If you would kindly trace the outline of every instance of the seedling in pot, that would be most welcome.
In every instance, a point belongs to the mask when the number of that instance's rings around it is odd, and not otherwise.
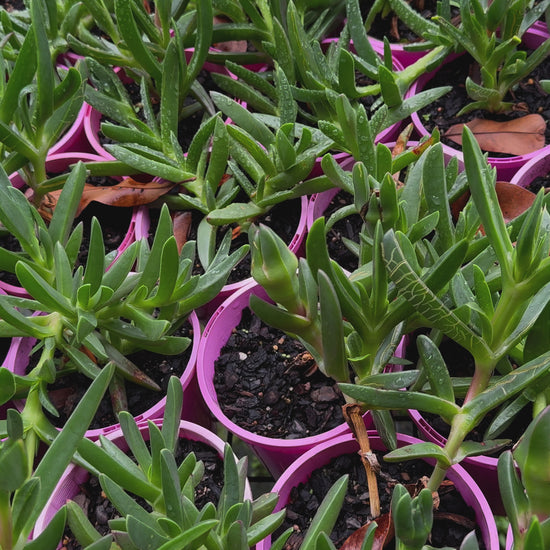
[[[331,147],[331,140],[321,133],[306,126],[289,122],[284,124],[276,117],[255,117],[233,100],[219,93],[212,92],[213,101],[223,113],[230,117],[234,123],[226,126],[229,137],[229,154],[228,168],[247,198],[249,202],[234,202],[222,208],[216,208],[208,213],[207,220],[214,225],[220,225],[232,222],[240,223],[245,231],[252,221],[265,214],[276,204],[330,188],[332,184],[325,178],[309,178],[317,158]]]
[[[533,7],[523,0],[515,0],[511,2],[501,0],[488,4],[479,0],[467,0],[460,3],[460,14],[461,24],[457,27],[444,17],[438,16],[433,19],[440,26],[437,33],[428,32],[428,36],[433,42],[450,47],[457,52],[465,51],[472,56],[480,70],[480,83],[468,76],[465,83],[467,93],[473,101],[463,108],[458,115],[477,109],[484,109],[496,114],[513,108],[513,102],[505,100],[506,95],[548,57],[550,50],[550,38],[528,55],[525,51],[519,49],[522,35],[538,18],[550,4],[547,0]]]
[[[99,476],[101,487],[118,512],[118,517],[109,521],[111,532],[101,537],[83,511],[74,501],[67,504],[69,525],[74,535],[84,548],[120,548],[142,550],[153,547],[162,550],[179,548],[200,549],[248,549],[274,531],[282,522],[285,510],[273,513],[278,498],[275,493],[264,494],[254,501],[245,498],[246,471],[246,457],[238,461],[227,443],[223,458],[224,484],[217,503],[208,503],[199,509],[195,502],[195,487],[207,473],[202,462],[198,461],[194,453],[188,454],[179,465],[176,461],[183,394],[179,380],[172,376],[169,384],[166,409],[161,427],[152,421],[148,422],[149,439],[147,444],[134,419],[127,412],[120,415],[121,427],[130,451],[136,459],[136,464],[121,449],[104,437],[100,437],[100,445],[83,453]],[[137,502],[128,492],[143,498],[149,506],[150,511]]]
[[[99,36],[91,32],[83,25],[78,28],[78,36],[69,35],[67,39],[72,50],[81,56],[92,58],[102,65],[121,68],[130,77],[138,81],[144,80],[148,93],[159,96],[163,81],[167,76],[165,72],[166,57],[174,56],[169,50],[174,49],[178,54],[170,62],[171,68],[177,72],[171,76],[181,88],[181,96],[186,97],[192,88],[196,93],[201,88],[194,81],[205,63],[212,36],[213,19],[212,2],[195,3],[194,9],[188,9],[188,2],[179,2],[176,6],[169,2],[155,2],[154,14],[150,14],[143,3],[136,3],[131,0],[118,0],[111,2],[86,0],[84,3],[92,14],[94,22],[103,33]],[[188,61],[185,56],[185,48],[193,48]]]
[[[393,70],[389,51],[382,61],[370,44],[355,12],[347,18],[349,22],[339,40],[329,45],[326,52],[322,52],[320,42],[311,38],[297,7],[293,3],[289,3],[284,25],[280,22],[279,17],[273,18],[273,31],[271,41],[265,44],[275,62],[275,70],[258,73],[229,62],[226,67],[237,76],[238,80],[222,75],[213,75],[214,79],[226,92],[247,102],[250,108],[264,114],[281,117],[281,123],[294,122],[297,116],[311,124],[323,121],[337,124],[338,115],[334,105],[335,98],[342,93],[356,106],[367,96],[383,96],[372,107],[373,114],[383,104],[386,110],[378,114],[379,129],[374,135],[409,116],[413,112],[430,103],[451,88],[445,87],[420,93],[410,98],[404,98],[404,94],[416,78],[425,71],[433,69],[426,58],[423,64],[401,72]],[[356,71],[364,73],[375,82],[371,85],[358,87],[356,83]],[[349,45],[350,34],[358,53],[351,53]],[[358,11],[358,5],[349,8]]]
[[[179,253],[167,207],[163,207],[152,247],[145,239],[130,245],[116,260],[105,253],[100,223],[94,218],[91,225],[91,234],[86,265],[79,265],[78,258],[82,237],[81,224],[71,231],[71,208],[79,199],[85,176],[84,166],[79,163],[64,187],[59,205],[64,205],[54,216],[48,229],[21,192],[10,185],[5,175],[0,178],[0,184],[4,190],[4,199],[0,214],[2,221],[25,245],[28,255],[15,263],[15,272],[31,299],[2,296],[0,307],[0,333],[4,336],[29,336],[37,339],[38,363],[27,375],[16,377],[15,397],[21,397],[34,389],[41,399],[28,404],[38,410],[43,406],[54,415],[58,414],[47,395],[47,387],[56,377],[76,370],[93,380],[105,365],[116,364],[117,372],[110,386],[112,396],[118,396],[114,409],[125,408],[124,378],[158,391],[158,386],[141,372],[125,355],[140,350],[147,350],[170,355],[182,353],[187,347],[190,339],[172,335],[184,322],[191,311],[213,299],[224,285],[229,272],[246,253],[248,247],[244,246],[229,256],[221,251],[202,275],[192,275],[195,242],[189,241]],[[34,234],[36,226],[42,245]]]
[[[425,153],[410,169],[408,183],[400,190],[389,173],[371,189],[372,181],[361,162],[355,164],[352,174],[356,200],[369,205],[361,238],[358,269],[349,275],[334,261],[329,258],[324,218],[317,219],[310,229],[306,242],[306,258],[298,259],[270,229],[261,225],[250,234],[252,261],[251,274],[276,304],[270,304],[252,295],[250,301],[252,310],[265,322],[298,338],[312,355],[321,371],[336,381],[362,383],[370,376],[377,378],[391,359],[402,335],[424,321],[416,318],[415,309],[391,282],[383,259],[381,247],[385,231],[400,228],[410,237],[410,252],[424,259],[422,278],[426,283],[437,287],[437,292],[443,292],[466,253],[459,232],[445,240],[426,242],[426,238],[436,228],[445,229],[450,222],[450,213],[437,202],[433,203],[423,194],[422,175],[430,172],[434,186],[443,197],[447,195],[446,185],[457,178],[451,166],[446,172],[441,146],[437,145]],[[408,373],[390,373],[383,378],[396,390],[412,382]],[[475,218],[464,221],[461,231],[467,234],[476,232],[480,222]],[[470,260],[483,253],[484,246],[472,247]],[[490,256],[485,262],[493,262]]]
[[[41,459],[37,467],[33,470],[35,446],[35,423],[41,419],[29,419],[12,409],[8,410],[7,420],[2,421],[3,426],[2,431],[8,435],[0,444],[0,467],[3,473],[0,482],[0,547],[4,550],[34,549],[53,550],[57,548],[63,534],[67,515],[66,506],[61,508],[41,535],[30,541],[29,536],[39,515],[53,492],[64,471],[69,464],[93,417],[106,390],[115,368],[109,367],[102,371],[92,383],[72,415],[63,431],[56,435],[54,441]],[[2,388],[4,393],[10,389],[14,390],[16,382],[7,370],[2,373]]]
[[[386,386],[383,375],[374,381],[363,380],[364,385],[341,384],[343,392],[374,409],[410,408],[437,414],[450,424],[450,433],[444,448],[431,443],[418,444],[391,452],[386,458],[397,460],[429,455],[437,461],[428,485],[432,491],[437,490],[449,467],[467,457],[498,450],[507,442],[500,440],[477,443],[465,440],[469,433],[490,413],[525,390],[546,382],[550,364],[550,353],[546,352],[513,368],[507,356],[517,356],[516,346],[524,342],[550,298],[548,279],[550,267],[549,251],[550,241],[546,227],[548,218],[543,195],[539,194],[534,204],[510,232],[505,225],[494,188],[495,173],[487,164],[471,132],[466,128],[463,135],[466,173],[473,201],[492,251],[496,258],[496,263],[483,267],[478,261],[462,269],[464,255],[472,242],[460,242],[450,250],[456,261],[444,268],[452,281],[447,293],[441,294],[423,280],[410,242],[402,233],[391,230],[384,235],[382,242],[384,262],[400,296],[404,297],[423,318],[426,326],[435,328],[469,351],[475,359],[475,370],[464,393],[459,393],[435,343],[426,336],[420,336],[417,341],[422,363],[421,375],[428,384],[412,391],[396,391]],[[465,398],[460,406],[456,401],[458,395]]]

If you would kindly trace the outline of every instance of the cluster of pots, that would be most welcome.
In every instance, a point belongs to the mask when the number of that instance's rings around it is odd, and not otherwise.
[[[273,491],[279,494],[279,508],[285,507],[291,488],[308,478],[312,470],[325,464],[339,454],[358,452],[358,444],[345,423],[322,434],[299,439],[278,439],[255,435],[236,424],[223,413],[214,386],[214,366],[220,351],[239,322],[252,293],[266,299],[265,291],[249,277],[241,282],[226,285],[215,301],[190,316],[193,337],[189,362],[181,378],[184,394],[184,406],[180,431],[180,436],[209,443],[223,456],[223,443],[213,430],[219,425],[248,445],[274,479]],[[502,512],[496,474],[496,458],[479,457],[451,467],[448,477],[452,480],[467,504],[473,508],[487,550],[498,550],[499,543],[494,514]],[[100,114],[88,105],[84,105],[70,130],[52,150],[48,160],[48,169],[56,173],[81,160],[92,162],[110,158],[97,139]],[[489,162],[497,168],[498,178],[526,188],[536,177],[546,175],[550,169],[550,145],[536,153],[512,158],[489,158]],[[301,198],[301,218],[289,248],[300,254],[309,225],[321,215],[336,191],[328,191],[318,195]],[[58,491],[50,500],[51,507],[45,509],[34,531],[40,532],[65,500],[74,496],[87,473],[81,468],[71,466],[60,481]],[[27,338],[13,338],[2,364],[20,374],[24,374],[34,342]],[[119,253],[136,239],[148,238],[148,207],[135,207],[132,213],[125,236],[119,246]],[[411,411],[411,417],[420,437],[443,444],[445,440],[415,411]],[[96,441],[101,433],[123,446],[119,424],[87,432],[87,437]],[[136,419],[144,429],[148,419],[158,422],[164,411],[164,399]],[[395,45],[396,62],[405,65],[415,60],[421,54],[411,54]],[[383,143],[390,144],[399,133],[400,125],[395,125],[376,138]],[[0,281],[0,292],[25,297],[24,289]],[[544,37],[544,32],[538,27],[528,33],[529,45],[536,47]],[[427,133],[415,113],[412,118],[418,139]],[[377,449],[384,449],[381,440],[374,432],[370,432],[372,445]],[[426,74],[408,93],[413,94],[431,77]],[[413,442],[414,438],[401,434],[398,444],[403,445]],[[268,550],[271,541],[267,539],[256,546],[257,550]],[[364,418],[367,428],[373,427],[370,417],[367,413]],[[14,173],[12,183],[18,187],[22,183]],[[446,156],[461,155],[445,147]],[[22,403],[17,401],[12,404],[22,410]],[[343,155],[338,160],[343,163],[347,158]]]

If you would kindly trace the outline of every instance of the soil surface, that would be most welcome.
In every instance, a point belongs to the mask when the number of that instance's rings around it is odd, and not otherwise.
[[[410,43],[422,42],[424,40],[408,27],[393,12],[384,17],[377,15],[371,27],[368,32],[369,35],[381,40],[387,38],[392,43],[401,43],[405,44]],[[412,0],[410,4],[419,14],[427,20],[431,20],[432,17],[436,15],[436,6],[437,4],[435,0]],[[372,2],[363,3],[362,9],[363,17],[366,17],[371,7]],[[451,11],[452,16],[458,13],[457,8],[452,8]]]
[[[327,244],[330,258],[335,260],[340,266],[350,272],[355,271],[358,267],[358,256],[350,250],[346,243],[346,239],[359,244],[359,235],[363,224],[363,220],[359,214],[353,214],[334,224],[328,232],[327,237]],[[353,198],[350,194],[344,191],[340,191],[334,196],[323,215],[328,220],[331,215],[347,205],[352,204]]]
[[[358,453],[344,455],[332,460],[327,466],[315,470],[308,481],[293,488],[286,508],[287,512],[285,521],[273,539],[291,526],[294,531],[283,550],[298,550],[312,518],[329,489],[338,478],[345,473],[349,473],[348,492],[331,537],[335,545],[338,549],[352,533],[371,520],[368,498],[368,487],[364,468]],[[447,546],[458,548],[465,535],[476,527],[473,511],[465,503],[453,487],[445,487],[440,490],[441,504],[434,517],[431,545],[437,548]],[[389,510],[393,488],[396,483],[414,483],[423,476],[429,476],[432,468],[424,461],[413,461],[401,463],[387,463],[383,461],[383,453],[376,452],[377,457],[382,469],[378,482],[382,514]],[[442,513],[459,515],[461,523],[456,522],[457,518],[443,519]],[[481,537],[477,534],[482,548]]]
[[[20,11],[25,9],[25,5],[23,0],[2,0],[4,1],[0,2],[0,7],[3,7],[6,11],[10,12],[15,10]]]
[[[301,438],[325,432],[344,423],[341,408],[345,401],[335,382],[327,378],[317,369],[311,356],[298,341],[286,336],[283,332],[268,327],[246,308],[239,326],[234,331],[228,342],[222,349],[219,358],[216,362],[214,382],[220,405],[225,415],[241,427],[262,436],[289,439]]]

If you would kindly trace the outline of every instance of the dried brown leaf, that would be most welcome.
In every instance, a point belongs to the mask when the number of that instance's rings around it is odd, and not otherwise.
[[[173,214],[173,229],[176,240],[179,254],[180,253],[185,243],[187,242],[192,222],[192,213],[189,211],[178,211]]]
[[[524,212],[531,206],[535,199],[536,195],[529,190],[520,186],[507,182],[496,182],[495,187],[499,204],[506,224],[520,215]],[[454,220],[457,220],[460,212],[465,206],[470,196],[469,190],[450,205]]]
[[[385,546],[391,542],[394,536],[394,531],[393,524],[390,513],[388,512],[369,522],[368,522],[362,526],[351,535],[348,538],[340,548],[340,550],[360,550],[367,531],[372,522],[376,521],[377,527],[376,527],[372,550],[382,550]]]
[[[246,40],[232,40],[234,41],[229,41],[217,43],[213,44],[214,47],[223,52],[227,52],[242,53],[247,51],[248,45]],[[216,15],[213,19],[214,25],[228,23],[229,19],[224,16]]]
[[[176,184],[167,181],[159,182],[139,182],[130,178],[125,178],[118,184],[111,186],[96,186],[89,184],[85,184],[84,189],[79,206],[76,213],[77,217],[90,203],[94,201],[107,205],[123,207],[130,207],[139,206],[151,203],[171,190]],[[57,203],[61,190],[57,190],[49,193],[45,196],[39,210],[43,218],[47,221],[49,221]]]
[[[501,122],[476,118],[466,124],[474,134],[482,150],[486,151],[516,155],[525,155],[536,151],[544,147],[546,123],[544,118],[538,114],[530,114],[519,118]],[[464,124],[457,124],[450,127],[444,136],[459,144],[462,144],[462,132]]]

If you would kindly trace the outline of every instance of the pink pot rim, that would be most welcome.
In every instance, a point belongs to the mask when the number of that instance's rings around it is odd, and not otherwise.
[[[23,372],[28,364],[31,351],[36,341],[34,338],[26,337],[17,337],[12,339],[11,344],[3,364],[3,366],[7,368],[12,372]],[[196,374],[196,364],[199,346],[201,331],[200,321],[194,310],[189,316],[189,321],[192,327],[193,333],[191,340],[191,354],[186,367],[180,379],[184,391],[191,383]],[[135,417],[136,423],[145,422],[150,419],[157,419],[161,417],[164,411],[166,403],[166,396],[164,396],[152,407]],[[90,429],[85,433],[85,437],[92,440],[97,440],[100,435],[107,435],[115,432],[120,429],[120,424],[116,423],[102,428]],[[22,399],[14,400],[15,407],[21,412],[23,409],[25,401]]]
[[[527,187],[538,177],[547,175],[550,171],[550,150],[545,150],[546,148],[541,150],[538,154],[525,163],[515,174],[510,181],[512,183],[523,187]]]
[[[422,415],[420,411],[412,409],[408,411],[408,413],[414,423],[427,440],[444,447],[447,441],[447,439],[431,426]],[[498,458],[484,455],[468,457],[463,460],[463,464],[480,465],[488,470],[496,472],[497,468]]]
[[[49,522],[60,507],[68,500],[73,498],[80,490],[79,486],[87,481],[90,476],[90,472],[72,462],[65,471],[51,496],[36,522],[33,534],[33,538],[42,533]],[[215,433],[197,424],[181,419],[179,427],[179,438],[192,440],[207,444],[217,452],[219,457],[223,459],[225,442]],[[124,451],[128,451],[128,445],[120,428],[105,435],[109,440],[113,442]],[[145,420],[138,423],[139,431],[147,437],[148,433],[148,424]],[[245,488],[245,499],[253,500],[250,484],[247,477]],[[158,418],[151,421],[160,428],[164,419]]]
[[[291,488],[307,480],[314,469],[326,464],[333,458],[342,454],[359,451],[358,444],[352,434],[344,434],[322,445],[314,447],[295,460],[276,481],[272,491],[281,496],[275,510],[281,510],[286,504]],[[499,550],[499,539],[496,525],[492,511],[483,493],[469,474],[459,465],[454,465],[449,469],[447,478],[455,483],[465,502],[475,510],[477,523],[481,528],[485,543],[488,550]],[[383,450],[384,446],[376,431],[368,430],[369,439],[373,448],[377,450]],[[402,446],[414,443],[420,443],[421,440],[405,434],[398,434],[398,445]],[[270,546],[272,540],[268,537],[257,545],[257,550],[267,550]],[[429,463],[433,464],[434,460],[426,459]],[[474,506],[477,502],[478,506]]]
[[[60,153],[73,152],[86,152],[89,147],[84,131],[84,123],[86,111],[86,104],[83,103],[73,123],[54,145],[50,148],[48,156]]]

